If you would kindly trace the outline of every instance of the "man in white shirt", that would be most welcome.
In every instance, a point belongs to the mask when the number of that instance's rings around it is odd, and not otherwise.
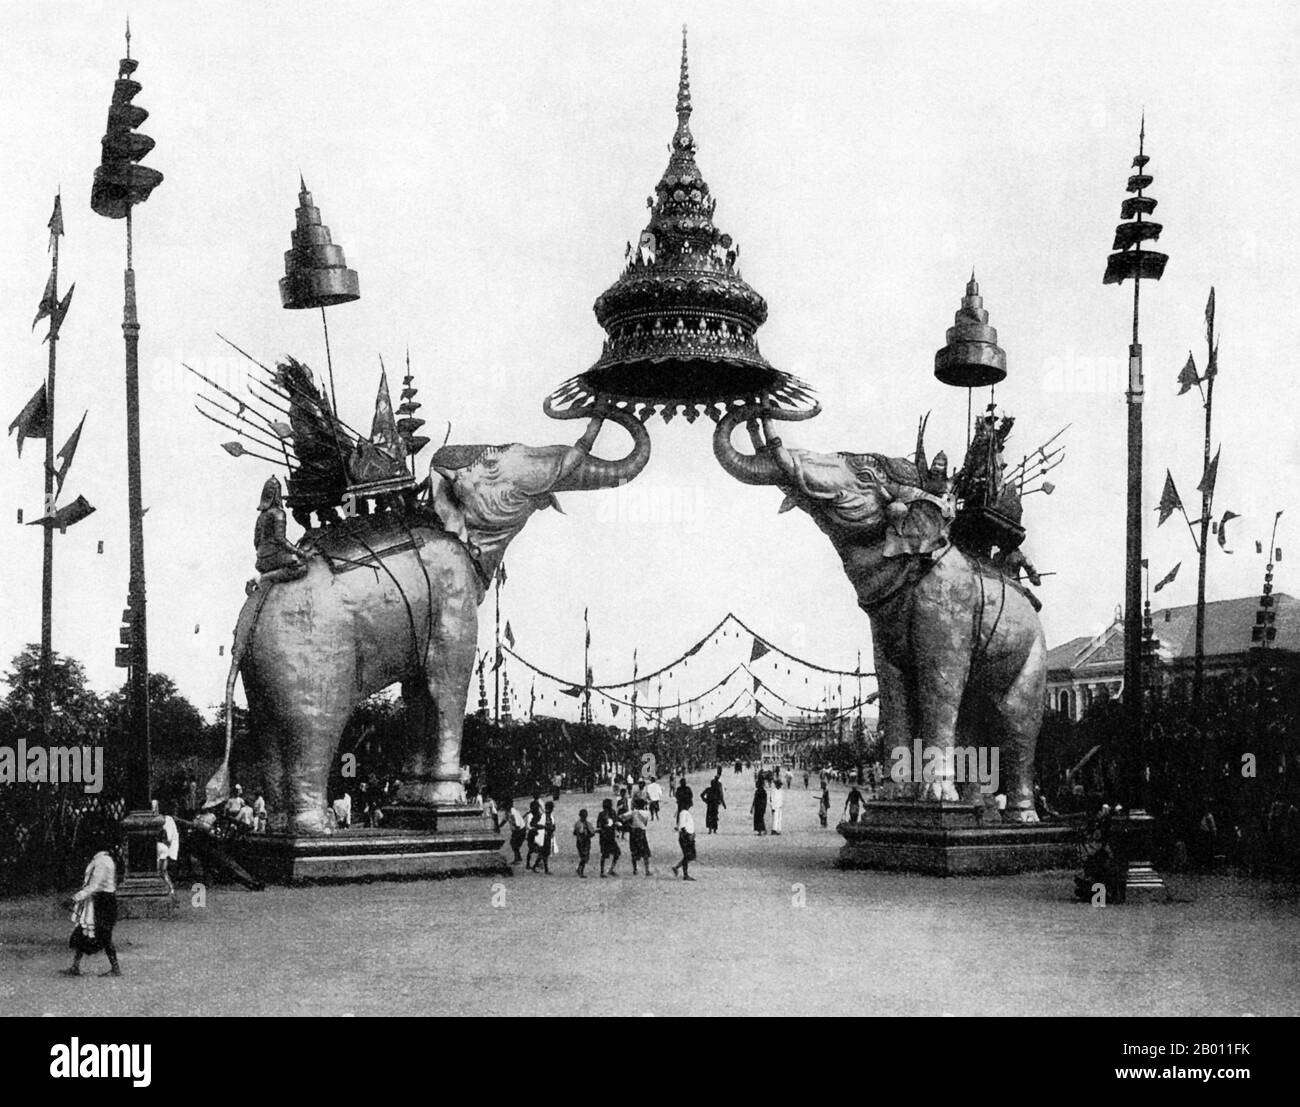
[[[650,817],[652,821],[658,821],[663,792],[658,780],[654,777],[646,787],[646,793],[648,800]]]
[[[769,800],[772,813],[772,825],[771,834],[776,835],[781,834],[783,811],[785,796],[785,789],[778,774]]]

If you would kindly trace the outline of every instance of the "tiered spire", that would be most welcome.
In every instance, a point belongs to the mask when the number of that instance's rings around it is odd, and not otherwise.
[[[431,440],[427,437],[416,433],[424,424],[425,420],[416,416],[417,410],[422,406],[415,398],[418,392],[413,383],[413,377],[410,370],[410,357],[408,348],[406,358],[406,374],[403,379],[403,387],[401,393],[401,402],[397,410],[397,429],[403,440],[407,455],[412,458]]]
[[[677,124],[669,149],[669,162],[647,203],[650,218],[636,242],[626,245],[624,273],[594,304],[594,313],[607,334],[600,359],[586,372],[565,382],[547,400],[546,409],[554,414],[588,406],[598,397],[637,409],[642,420],[658,409],[667,421],[680,409],[692,421],[703,407],[716,419],[727,404],[754,402],[766,397],[774,407],[810,405],[811,395],[804,383],[770,365],[759,351],[755,334],[768,315],[764,299],[742,279],[738,269],[739,247],[712,223],[716,202],[695,161],[697,145],[689,125],[692,111],[686,32],[684,28],[676,105]]]
[[[973,269],[960,306],[955,315],[954,325],[946,331],[946,345],[936,352],[934,374],[941,382],[958,387],[970,388],[996,384],[1006,377],[1006,354],[997,344],[997,330],[988,324],[989,314],[985,307]]]
[[[300,189],[295,228],[291,233],[292,248],[284,254],[286,276],[279,281],[282,304],[285,309],[321,308],[359,299],[359,279],[356,271],[348,268],[342,248],[332,242],[330,229],[322,223],[320,214],[300,172]]]
[[[1126,278],[1160,280],[1168,259],[1167,254],[1141,249],[1141,242],[1157,240],[1162,232],[1162,224],[1143,219],[1143,215],[1151,215],[1157,204],[1157,200],[1143,193],[1153,182],[1153,177],[1145,172],[1145,168],[1150,159],[1144,152],[1145,122],[1143,114],[1139,140],[1139,153],[1133,160],[1132,167],[1138,171],[1128,178],[1126,190],[1134,195],[1123,201],[1121,207],[1121,219],[1128,221],[1117,225],[1112,250],[1117,251],[1109,256],[1103,283],[1122,283]]]
[[[101,141],[102,151],[101,165],[95,169],[91,200],[92,210],[103,216],[116,219],[125,217],[130,207],[144,202],[163,179],[163,173],[137,163],[155,147],[154,139],[134,132],[148,117],[148,111],[132,102],[143,86],[131,77],[140,63],[130,57],[130,32],[128,23],[126,37],[126,56],[121,59],[107,120],[106,132]]]

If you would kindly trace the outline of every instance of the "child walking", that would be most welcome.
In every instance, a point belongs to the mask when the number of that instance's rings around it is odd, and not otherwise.
[[[628,818],[630,851],[634,875],[637,870],[638,859],[644,863],[644,871],[646,878],[651,876],[650,860],[651,856],[647,832],[649,821],[647,800],[637,799]]]
[[[695,828],[690,801],[679,809],[676,819],[681,860],[673,868],[674,875],[680,870],[685,881],[691,881],[695,879],[689,875],[689,864],[696,859]]]
[[[536,856],[531,867],[534,872],[541,871],[549,875],[549,860],[552,850],[556,827],[554,816],[554,801],[546,801],[542,820],[538,828],[538,842]]]
[[[577,875],[581,878],[585,878],[585,869],[590,859],[591,844],[595,831],[588,820],[588,812],[585,808],[580,810],[578,819],[573,829],[578,856]]]
[[[619,822],[612,799],[606,798],[603,802],[601,811],[597,819],[597,832],[599,837],[600,855],[600,878],[606,877],[606,861],[609,861],[609,876],[617,876],[616,865],[621,853],[617,839]]]

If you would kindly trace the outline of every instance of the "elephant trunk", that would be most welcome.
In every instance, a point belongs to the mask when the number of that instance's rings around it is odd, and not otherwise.
[[[590,456],[587,451],[595,436],[591,426],[576,447],[580,454],[576,461],[555,483],[553,490],[557,492],[591,490],[614,487],[634,479],[644,468],[650,459],[651,447],[648,433],[640,420],[628,412],[615,408],[608,408],[592,418],[595,430],[599,431],[600,419],[608,419],[624,427],[634,440],[632,450],[622,459],[610,460]]]
[[[718,424],[713,437],[714,454],[722,468],[734,478],[744,483],[754,485],[770,485],[782,483],[787,479],[774,456],[769,453],[750,455],[744,454],[737,450],[731,440],[733,431],[739,422],[757,414],[756,409],[744,408],[730,411],[723,415]]]

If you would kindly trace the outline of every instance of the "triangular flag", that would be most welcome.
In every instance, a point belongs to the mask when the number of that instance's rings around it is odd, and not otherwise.
[[[51,269],[45,288],[38,306],[38,312],[32,324],[32,330],[44,318],[50,317],[58,305],[55,284],[55,272]]]
[[[562,694],[573,697],[577,697],[583,694],[583,688],[577,686],[561,689]]]
[[[21,457],[22,446],[25,438],[45,438],[48,432],[48,406],[46,400],[46,387],[43,382],[31,399],[9,426],[8,433],[18,430],[17,444],[18,456]]]
[[[1262,545],[1262,541],[1256,540],[1255,545],[1257,554],[1262,554],[1263,550]]]
[[[1175,510],[1182,510],[1182,505],[1170,472],[1167,468],[1165,482],[1158,507],[1159,515],[1157,526],[1162,525]]]
[[[76,429],[55,456],[63,461],[54,472],[57,483],[57,490],[61,493],[65,478],[74,458],[77,447],[87,413],[83,413],[83,416]]]
[[[27,525],[43,525],[57,528],[63,530],[85,518],[96,510],[83,496],[79,495],[74,502]]]
[[[1232,519],[1240,517],[1239,513],[1227,510],[1218,524],[1218,542],[1221,548],[1228,553],[1233,552],[1226,549],[1226,525]]]
[[[1168,584],[1172,583],[1176,577],[1181,566],[1181,562],[1178,562],[1171,571],[1154,586],[1153,592],[1158,592]]]
[[[60,194],[56,194],[52,214],[47,225],[50,231],[50,238],[47,251],[53,248],[56,237],[64,235],[64,229]]]
[[[513,649],[515,645],[516,641],[509,621],[507,621],[504,636],[510,647]]]
[[[616,703],[611,704],[611,712],[614,717],[618,715],[620,705]]]
[[[753,663],[761,658],[770,651],[771,648],[755,637],[751,650],[750,662]]]
[[[406,455],[405,444],[398,432],[385,370],[381,367],[381,377],[377,392],[370,441],[374,445],[378,446],[395,459],[405,463]]]
[[[1193,355],[1189,351],[1189,357],[1183,368],[1178,375],[1179,390],[1178,395],[1182,395],[1198,385],[1200,379],[1198,375]]]
[[[68,311],[75,287],[75,281],[52,314],[50,331],[42,341],[47,341],[52,333],[57,339],[60,328]]]
[[[1205,318],[1207,339],[1207,343],[1212,339],[1215,315],[1215,290],[1213,286],[1210,291],[1205,310]]]
[[[1200,484],[1197,486],[1197,490],[1212,497],[1217,477],[1217,468],[1221,451],[1220,447],[1206,469]]]
[[[757,692],[762,686],[760,679],[756,676],[752,676],[753,684],[753,692]]]

